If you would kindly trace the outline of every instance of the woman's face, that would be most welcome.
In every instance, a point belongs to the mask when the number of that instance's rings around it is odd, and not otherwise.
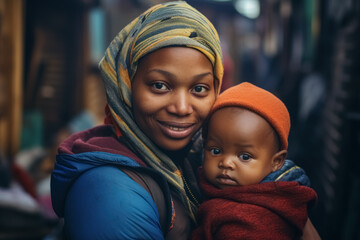
[[[143,132],[156,144],[163,149],[172,151],[182,149],[188,144],[192,137],[200,128],[204,120],[207,116],[215,100],[214,77],[212,65],[208,58],[200,52],[192,48],[180,47],[170,47],[161,49],[149,54],[140,60],[137,71],[132,84],[133,102],[133,112],[135,120]]]

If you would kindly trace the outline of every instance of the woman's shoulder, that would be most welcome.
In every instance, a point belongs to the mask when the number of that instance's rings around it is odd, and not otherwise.
[[[82,174],[73,184],[68,192],[64,209],[65,223],[65,232],[68,237],[78,239],[96,238],[127,239],[135,239],[146,236],[147,239],[162,239],[162,233],[159,221],[159,214],[156,206],[151,196],[146,190],[133,180],[119,168],[106,165],[92,169]],[[85,230],[82,226],[86,226]]]
[[[70,155],[89,152],[101,152],[122,155],[130,158],[134,160],[141,165],[145,166],[142,160],[132,151],[124,144],[120,141],[114,132],[112,125],[100,125],[95,127],[76,133],[72,135],[59,145],[58,152],[60,154],[70,154]]]
[[[138,157],[123,144],[122,144],[112,135],[110,126],[103,125],[98,127],[87,130],[73,135],[63,142],[59,148],[59,153],[56,157],[56,161],[54,165],[54,169],[51,176],[51,195],[55,212],[61,217],[63,216],[65,198],[67,200],[67,193],[78,180],[86,178],[88,172],[103,174],[104,168],[101,166],[108,166],[121,167],[125,166],[130,167],[140,167],[145,165],[139,157]]]

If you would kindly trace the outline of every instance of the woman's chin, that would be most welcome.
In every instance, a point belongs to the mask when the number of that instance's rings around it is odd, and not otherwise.
[[[173,152],[177,151],[182,150],[188,145],[190,141],[172,141],[165,144],[160,144],[158,145],[163,151],[168,152]]]
[[[169,152],[175,153],[181,151],[186,151],[191,144],[190,144],[192,137],[193,136],[190,136],[184,139],[164,139],[161,141],[154,141],[157,146],[164,152],[167,153],[171,153]]]

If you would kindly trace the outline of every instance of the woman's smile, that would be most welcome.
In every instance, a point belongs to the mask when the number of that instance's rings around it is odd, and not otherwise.
[[[162,130],[163,134],[167,135],[168,137],[176,139],[180,139],[185,138],[192,134],[196,125],[193,123],[170,122],[168,122],[158,121],[160,129]]]

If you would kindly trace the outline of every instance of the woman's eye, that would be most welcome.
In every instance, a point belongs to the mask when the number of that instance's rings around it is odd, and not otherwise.
[[[212,148],[211,147],[210,152],[212,155],[217,155],[221,153],[220,149],[216,148]]]
[[[242,160],[245,160],[246,161],[252,158],[251,157],[249,154],[242,154],[238,157]]]
[[[157,90],[168,90],[167,86],[163,83],[159,82],[155,82],[157,83],[153,83],[152,86]]]
[[[195,86],[193,89],[194,92],[197,93],[203,93],[207,91],[207,88],[204,86]]]

